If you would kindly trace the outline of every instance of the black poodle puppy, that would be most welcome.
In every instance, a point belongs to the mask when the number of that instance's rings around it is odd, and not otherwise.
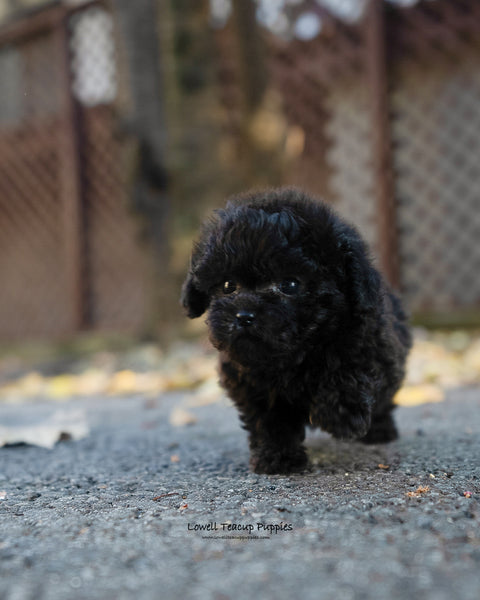
[[[372,264],[366,246],[355,229],[340,218],[327,206],[296,189],[282,188],[235,197],[205,225],[199,242],[194,246],[190,271],[182,289],[182,302],[190,318],[198,317],[208,310],[208,324],[212,343],[220,352],[221,383],[239,410],[241,419],[249,434],[252,469],[258,473],[286,473],[303,470],[308,463],[304,447],[305,425],[319,427],[338,438],[356,438],[367,443],[389,442],[398,436],[392,416],[392,398],[402,383],[411,337],[400,302]]]

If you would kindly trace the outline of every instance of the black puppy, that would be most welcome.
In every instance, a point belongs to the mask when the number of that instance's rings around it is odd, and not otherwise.
[[[286,188],[234,198],[205,225],[199,242],[194,246],[190,271],[183,286],[182,301],[190,318],[198,317],[208,310],[208,324],[212,343],[220,352],[221,382],[236,405],[249,436],[252,469],[258,473],[287,473],[304,469],[308,461],[303,444],[306,425],[317,426],[339,438],[358,438],[367,443],[386,442],[396,439],[397,433],[391,412],[394,407],[392,399],[403,379],[406,358],[411,342],[405,315],[398,300],[370,261],[366,247],[356,230],[338,217],[330,208],[295,189]]]

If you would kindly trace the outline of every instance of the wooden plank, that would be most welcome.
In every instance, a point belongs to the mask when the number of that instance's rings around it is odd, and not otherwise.
[[[64,12],[61,6],[56,6],[48,10],[44,10],[36,14],[27,14],[23,17],[8,23],[0,27],[0,45],[12,43],[17,44],[21,43],[24,39],[28,39],[39,34],[46,33],[57,25],[61,19]]]
[[[86,277],[84,214],[82,203],[80,144],[80,127],[78,110],[72,90],[68,25],[68,14],[66,10],[61,24],[56,31],[56,41],[58,45],[59,64],[61,71],[62,94],[61,119],[62,125],[57,133],[59,138],[60,182],[61,205],[63,209],[64,261],[63,265],[65,282],[68,298],[70,331],[74,332],[82,328],[85,323],[86,310],[85,303],[85,275]]]
[[[110,0],[91,0],[87,2],[74,5],[56,5],[49,7],[42,7],[24,10],[18,14],[18,17],[0,26],[0,45],[12,43],[19,44],[24,38],[27,39],[40,34],[45,33],[57,27],[62,21],[66,13],[70,15],[87,9],[94,6],[106,7],[110,6]]]
[[[395,207],[395,199],[389,109],[387,59],[385,39],[385,9],[383,0],[371,0],[366,17],[367,73],[371,105],[373,152],[373,161],[375,173],[375,188],[377,209],[378,236],[381,266],[383,272],[392,286],[398,288],[400,284],[398,252],[398,240]]]

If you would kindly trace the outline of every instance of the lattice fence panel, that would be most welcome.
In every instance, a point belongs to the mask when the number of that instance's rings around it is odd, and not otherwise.
[[[331,195],[328,186],[330,172],[325,159],[327,143],[325,132],[325,128],[328,121],[328,113],[323,103],[318,101],[325,93],[325,86],[322,80],[311,67],[312,54],[305,54],[305,46],[300,44],[283,47],[276,49],[272,40],[274,51],[272,59],[272,77],[277,88],[281,93],[284,110],[290,127],[300,128],[304,146],[301,156],[290,169],[285,182],[305,188],[318,195],[325,198]],[[319,51],[311,49],[313,54]]]
[[[371,99],[366,78],[366,44],[363,30],[359,27],[349,28],[339,23],[331,24],[334,30],[328,35],[306,42],[295,41],[279,44],[273,60],[273,75],[275,83],[282,92],[286,114],[290,123],[301,127],[305,134],[305,145],[303,153],[292,171],[288,176],[287,182],[302,186],[332,202],[342,215],[356,225],[368,241],[374,251],[378,248],[374,185]]]
[[[405,13],[404,35],[398,40],[402,53],[394,72],[391,100],[396,195],[402,287],[412,310],[441,310],[478,306],[480,302],[480,243],[480,110],[480,39],[459,28],[472,28],[472,15],[462,10],[461,2],[456,8],[443,2],[417,13],[414,24],[409,13]]]
[[[376,218],[375,177],[372,153],[373,149],[370,98],[363,79],[352,80],[349,86],[330,87],[325,101],[329,108],[330,118],[327,127],[330,143],[327,159],[332,169],[331,187],[335,194],[336,201],[335,206],[344,217],[356,225],[369,244],[373,252],[377,252],[378,236],[378,226]]]
[[[0,96],[0,269],[2,280],[2,292],[0,296],[0,336],[15,337],[26,335],[54,335],[64,330],[68,318],[63,271],[59,261],[63,249],[62,226],[62,209],[59,199],[59,163],[57,154],[58,140],[62,126],[56,114],[59,106],[60,73],[56,42],[53,36],[48,33],[25,40],[15,45],[0,46],[0,80],[12,82],[12,87],[5,85]]]
[[[114,118],[111,108],[106,105],[84,110],[85,142],[82,153],[85,171],[84,187],[87,230],[87,270],[89,278],[90,310],[89,316],[93,326],[101,328],[122,328],[137,329],[143,324],[148,297],[145,257],[140,249],[136,224],[128,210],[121,149],[114,138]]]
[[[112,103],[119,88],[112,16],[103,8],[94,6],[75,15],[70,21],[72,60],[73,91],[81,106],[82,137],[81,152],[82,176],[82,192],[84,204],[87,287],[87,312],[90,325],[96,328],[108,329],[117,328],[139,329],[144,322],[147,304],[147,279],[146,258],[139,245],[136,223],[128,208],[128,188],[127,172],[122,145],[116,134],[118,128]]]
[[[147,260],[140,247],[135,221],[128,209],[127,193],[131,188],[121,140],[117,134],[118,124],[114,106],[118,87],[113,18],[101,2],[71,8],[57,4],[0,30],[0,81],[8,82],[0,93],[0,273],[2,284],[0,299],[0,336],[8,339],[32,336],[61,336],[82,329],[139,330],[146,319],[149,277]]]
[[[288,123],[301,129],[304,134],[304,147],[296,163],[287,172],[284,183],[300,185],[332,202],[345,217],[358,226],[391,278],[397,280],[412,311],[431,310],[443,312],[480,306],[480,280],[477,275],[480,265],[480,54],[480,3],[476,0],[419,0],[413,3],[366,2],[363,18],[350,25],[322,15],[322,32],[312,40],[280,39],[266,32],[269,52],[269,81],[280,93]],[[230,106],[238,106],[239,84],[237,65],[227,69]],[[235,63],[227,45],[223,45],[223,64]],[[295,2],[296,10],[308,10],[308,2]]]

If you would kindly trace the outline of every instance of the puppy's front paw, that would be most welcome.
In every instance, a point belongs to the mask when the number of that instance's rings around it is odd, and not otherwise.
[[[362,443],[369,444],[388,443],[398,438],[398,433],[392,415],[388,413],[389,414],[375,415],[373,416],[371,426],[366,435],[360,439]]]
[[[262,474],[285,474],[305,471],[308,465],[308,459],[304,449],[300,448],[293,452],[287,453],[280,451],[275,452],[269,451],[265,451],[262,453],[252,453],[250,460],[250,467],[255,473]]]

